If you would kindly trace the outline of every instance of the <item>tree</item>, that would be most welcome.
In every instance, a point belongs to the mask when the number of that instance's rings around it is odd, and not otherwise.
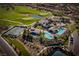
[[[40,43],[43,44],[44,32],[42,33],[40,30]]]
[[[23,40],[24,40],[28,39],[26,37],[26,30],[25,28],[22,36]]]
[[[54,38],[57,43],[58,39],[55,35],[54,37]]]
[[[8,4],[3,3],[1,4],[0,5],[1,8],[5,8],[7,11],[11,9],[14,10],[15,8],[13,4],[7,3]]]
[[[30,26],[27,31],[27,35],[26,36],[28,41],[32,42],[33,36],[32,38],[32,34],[31,36],[29,29],[30,31]]]
[[[32,35],[29,36],[29,40],[31,43],[33,38]]]

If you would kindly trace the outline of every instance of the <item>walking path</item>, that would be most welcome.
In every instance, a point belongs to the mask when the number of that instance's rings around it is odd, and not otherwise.
[[[40,51],[37,55],[38,56],[45,50],[48,48],[46,47]]]
[[[73,34],[73,51],[75,55],[79,55],[79,39],[78,32],[76,30]]]

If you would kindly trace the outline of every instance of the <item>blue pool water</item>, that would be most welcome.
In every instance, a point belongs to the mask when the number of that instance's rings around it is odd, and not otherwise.
[[[45,33],[44,31],[44,34],[45,38],[52,39],[54,39],[54,36],[50,33],[46,31]]]
[[[42,16],[36,15],[32,15],[33,18],[38,18],[39,19],[44,18]]]
[[[35,32],[31,32],[32,35],[37,35],[39,34]]]
[[[59,30],[58,28],[58,32],[55,34],[62,35],[66,30],[64,28],[60,28]]]

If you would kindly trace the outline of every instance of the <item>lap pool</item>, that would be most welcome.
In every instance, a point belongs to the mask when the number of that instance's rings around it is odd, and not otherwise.
[[[57,30],[59,31],[55,34],[59,35],[62,35],[66,30],[64,28],[61,28]]]
[[[54,39],[54,35],[53,35],[47,31],[44,32],[44,37],[50,40],[53,39]]]
[[[36,15],[32,15],[33,19],[34,18],[40,19],[44,17],[37,15]]]

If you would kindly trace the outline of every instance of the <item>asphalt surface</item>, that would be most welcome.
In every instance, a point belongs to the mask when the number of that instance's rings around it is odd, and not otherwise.
[[[75,55],[79,56],[79,39],[78,32],[76,30],[73,34],[73,51]]]
[[[8,56],[17,56],[17,54],[9,44],[0,36],[0,44],[3,48],[4,49]]]

